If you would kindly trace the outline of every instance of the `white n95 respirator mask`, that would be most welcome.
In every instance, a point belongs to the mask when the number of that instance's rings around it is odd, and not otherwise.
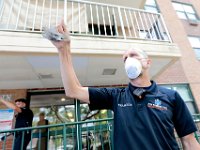
[[[142,70],[142,66],[140,62],[140,61],[135,58],[128,57],[125,62],[125,68],[127,75],[129,79],[135,79],[141,74]]]

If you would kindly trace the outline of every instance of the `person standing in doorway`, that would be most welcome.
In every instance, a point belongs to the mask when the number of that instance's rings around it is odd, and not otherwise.
[[[37,149],[40,150],[47,150],[48,138],[47,136],[48,132],[48,128],[41,128],[43,129],[38,129],[37,132],[39,135],[37,136],[41,136],[38,140],[37,145]],[[42,111],[39,115],[39,120],[37,124],[37,126],[42,126],[50,124],[48,123],[50,122],[46,119],[45,118],[45,113],[43,112]]]
[[[15,100],[15,104],[12,103],[3,99],[1,96],[0,99],[1,103],[8,107],[9,108],[14,110],[16,114],[15,115],[15,120],[16,118],[15,125],[15,129],[22,128],[32,127],[33,113],[31,109],[28,106],[27,100],[24,98],[20,98]],[[27,130],[25,131],[18,131],[15,133],[13,138],[15,139],[14,142],[14,146],[13,150],[22,150],[20,149],[26,150],[27,145],[28,145],[31,138],[31,130]]]

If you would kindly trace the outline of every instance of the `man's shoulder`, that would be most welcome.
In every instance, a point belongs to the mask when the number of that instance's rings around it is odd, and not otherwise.
[[[125,92],[127,88],[128,87],[106,87],[96,88],[90,87],[89,90],[96,91],[101,91],[114,92],[118,93]]]
[[[127,92],[128,89],[129,91],[128,87],[113,87],[109,89],[111,90],[113,94],[119,95],[123,94]]]
[[[24,113],[28,115],[33,115],[33,111],[28,107],[23,107],[25,108],[21,108],[23,113]]]
[[[166,94],[168,97],[173,98],[175,97],[176,91],[171,89],[169,89],[165,87],[158,85],[157,88],[158,86],[158,91],[163,94]]]
[[[157,86],[160,91],[168,93],[175,93],[175,90],[170,89],[162,86],[163,85],[159,85]]]
[[[24,109],[24,110],[32,112],[32,110],[28,107],[24,107],[20,109]]]

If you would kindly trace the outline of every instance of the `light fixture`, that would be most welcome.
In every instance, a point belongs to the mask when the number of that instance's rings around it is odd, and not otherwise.
[[[45,74],[39,73],[38,76],[40,79],[49,79],[53,78],[53,75],[51,74],[47,74],[49,73]]]
[[[115,75],[117,69],[115,68],[105,68],[103,71],[102,75]]]
[[[69,118],[70,116],[70,118],[74,116],[73,115],[72,112],[68,112],[67,114]]]
[[[63,96],[63,98],[61,98],[61,101],[64,102],[66,100]]]

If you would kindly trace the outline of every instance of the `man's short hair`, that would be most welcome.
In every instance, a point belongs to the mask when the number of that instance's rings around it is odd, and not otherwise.
[[[27,100],[24,98],[18,98],[20,99],[16,99],[15,102],[22,102],[26,104],[27,104]]]
[[[133,50],[137,52],[143,56],[144,58],[148,58],[148,54],[143,50],[138,48],[130,48],[130,50]]]

